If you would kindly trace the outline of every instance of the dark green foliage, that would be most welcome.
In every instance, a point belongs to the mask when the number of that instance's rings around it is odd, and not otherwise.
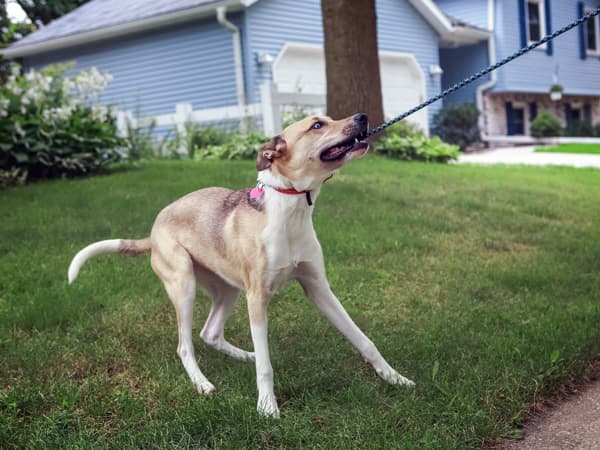
[[[375,151],[379,154],[390,158],[411,161],[420,161],[446,163],[451,160],[458,158],[459,154],[458,147],[444,143],[438,137],[430,138],[426,138],[421,131],[414,126],[406,122],[399,122],[390,127],[384,137],[380,138],[374,145]]]
[[[564,133],[565,136],[580,137],[600,137],[600,125],[594,126],[584,121],[573,121],[565,128]]]
[[[17,168],[28,172],[28,179],[52,178],[62,175],[80,175],[96,172],[101,168],[120,159],[116,149],[120,142],[116,135],[116,127],[112,121],[101,121],[94,118],[91,108],[76,108],[67,119],[55,127],[47,125],[39,116],[15,117],[0,119],[0,169]],[[23,137],[16,135],[14,126],[15,122],[24,131]]]
[[[545,111],[539,113],[531,123],[531,135],[535,138],[561,136],[561,125],[559,120],[552,113]]]
[[[175,130],[175,138],[170,144],[172,148],[170,152],[170,156],[186,156],[192,159],[196,153],[211,146],[220,146],[225,144],[235,138],[236,134],[219,127],[213,126],[206,127],[192,121],[184,124],[185,133],[181,133]]]
[[[436,113],[433,119],[433,124],[432,133],[438,136],[445,142],[452,144],[458,145],[463,152],[468,146],[480,141],[480,132],[478,122],[479,112],[474,104],[469,103],[465,103],[460,105],[451,105],[443,108]]]
[[[117,148],[124,143],[117,135],[114,117],[108,108],[90,104],[97,90],[103,89],[102,85],[106,82],[105,76],[93,71],[80,73],[75,80],[66,79],[63,74],[66,67],[50,67],[41,72],[31,71],[26,75],[18,74],[18,66],[13,65],[6,85],[0,86],[0,168],[2,184],[27,179],[53,178],[63,175],[81,175],[96,172],[107,165],[121,159]]]
[[[238,160],[248,160],[255,159],[260,148],[265,143],[270,139],[259,133],[252,133],[247,136],[242,136],[237,134],[231,135],[222,145],[209,145],[201,147],[195,147],[194,159],[199,160],[207,159]]]
[[[126,125],[126,135],[124,138],[126,143],[127,153],[127,158],[133,161],[161,156],[161,146],[157,145],[156,141],[153,136],[154,131],[156,127],[154,120],[145,126],[136,126],[127,118]]]

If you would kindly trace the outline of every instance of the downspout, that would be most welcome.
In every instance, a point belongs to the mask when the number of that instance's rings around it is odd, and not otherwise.
[[[217,20],[220,25],[228,29],[232,34],[233,48],[235,69],[236,81],[236,85],[238,105],[244,110],[244,116],[240,123],[240,130],[242,134],[247,134],[248,130],[248,120],[246,96],[241,44],[240,30],[237,26],[226,18],[226,6],[221,6],[217,8]]]
[[[476,90],[476,99],[477,107],[480,112],[479,125],[482,141],[487,141],[489,138],[485,125],[484,110],[484,100],[483,96],[485,92],[495,86],[497,82],[497,75],[495,70],[490,73],[490,79],[486,82],[478,86]],[[495,0],[488,0],[488,30],[490,31],[490,35],[488,39],[488,49],[489,65],[492,65],[496,63],[495,30]]]

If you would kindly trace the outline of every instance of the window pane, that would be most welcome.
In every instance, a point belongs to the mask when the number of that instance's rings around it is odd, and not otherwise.
[[[529,39],[530,41],[539,40],[541,37],[541,30],[540,15],[539,2],[527,2],[528,17]]]
[[[592,51],[596,51],[597,49],[596,25],[597,18],[587,21],[587,49]]]
[[[513,124],[514,134],[519,135],[525,135],[525,114],[523,108],[514,108],[513,113]]]

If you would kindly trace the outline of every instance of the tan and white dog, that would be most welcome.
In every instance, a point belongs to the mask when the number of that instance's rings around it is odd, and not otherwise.
[[[311,117],[292,124],[270,142],[264,145],[257,156],[258,184],[256,188],[237,191],[216,187],[199,190],[189,194],[169,205],[158,214],[149,238],[138,240],[115,239],[97,242],[86,247],[75,256],[68,270],[69,284],[74,281],[82,265],[91,257],[105,253],[137,254],[151,252],[151,267],[163,283],[176,311],[179,337],[177,353],[198,392],[209,395],[215,389],[198,367],[192,342],[192,314],[197,284],[203,286],[212,299],[212,307],[200,335],[207,344],[237,359],[255,361],[258,391],[258,412],[278,418],[279,412],[273,388],[273,372],[269,355],[267,335],[267,307],[272,296],[284,283],[295,279],[301,284],[306,295],[354,346],[384,380],[393,384],[414,385],[411,381],[397,373],[384,359],[375,346],[353,322],[330,288],[326,276],[322,251],[314,230],[312,220],[313,203],[323,183],[345,164],[364,155],[368,150],[368,144],[359,140],[367,133],[368,123],[366,114],[357,114],[346,119],[335,121],[327,117]],[[241,289],[246,291],[254,354],[230,344],[224,337],[224,323],[231,314]]]

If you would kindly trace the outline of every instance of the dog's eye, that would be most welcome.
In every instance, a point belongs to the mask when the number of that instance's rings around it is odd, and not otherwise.
[[[322,122],[315,122],[311,127],[311,129],[318,129],[322,128],[323,124]]]

